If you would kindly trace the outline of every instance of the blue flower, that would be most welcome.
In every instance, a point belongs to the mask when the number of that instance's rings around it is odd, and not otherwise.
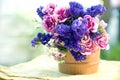
[[[87,29],[86,25],[87,21],[84,19],[81,21],[77,19],[75,20],[74,20],[71,27],[72,27],[72,31],[73,30],[75,35],[73,36],[78,36],[78,37],[80,40],[85,33],[86,33]]]
[[[100,4],[99,5],[93,6],[87,9],[87,10],[86,14],[91,15],[92,17],[96,17],[95,16],[104,14],[104,13],[106,10],[106,8]]]
[[[41,42],[44,46],[45,45],[48,44],[49,40],[53,37],[51,36],[53,35],[47,34],[43,36],[42,35]]]
[[[31,42],[32,47],[35,47],[36,43],[37,44],[39,40],[39,38],[33,38],[33,40]]]
[[[37,7],[37,11],[36,11],[40,18],[43,19],[43,16],[46,15],[42,13],[42,11],[43,7],[41,5],[38,9]]]
[[[82,5],[76,2],[71,2],[69,3],[70,7],[70,11],[72,14],[72,15],[76,17],[76,16],[79,17],[79,16],[83,17],[85,14],[84,10]]]
[[[101,35],[100,32],[98,32],[94,33],[90,31],[89,36],[90,34],[91,39],[95,40],[97,37]]]
[[[38,33],[37,36],[37,38],[41,39],[40,38],[42,37],[42,33]]]
[[[72,36],[69,38],[64,37],[60,36],[59,35],[59,39],[64,42],[64,46],[69,50],[71,51],[72,50],[76,52],[83,52],[84,50],[83,46],[82,46],[77,42],[79,41],[75,39],[74,36]]]
[[[56,32],[57,32],[59,36],[59,40],[64,42],[64,46],[69,50],[71,51],[72,50],[76,52],[81,52],[85,49],[78,43],[79,40],[80,42],[80,40],[85,33],[86,33],[87,29],[86,25],[87,21],[83,19],[81,22],[77,19],[77,20],[74,21],[72,25],[73,26],[63,25],[65,24],[60,24],[57,26],[56,27]]]
[[[56,26],[56,32],[61,36],[69,38],[71,37],[71,27],[67,25],[61,24],[60,24]]]
[[[84,51],[84,47],[82,45],[78,44],[78,42],[75,43],[77,44],[72,45],[74,46],[74,50],[72,51],[79,52],[83,52]]]
[[[69,39],[66,38],[63,40],[65,44],[65,47],[69,50],[74,50],[74,45],[76,42],[77,41],[73,38],[69,38]]]
[[[48,44],[49,45],[48,43],[49,41],[52,37],[52,35],[50,34],[38,33],[36,37],[32,39],[34,40],[31,41],[31,45],[34,47],[40,43],[42,43],[44,45]]]
[[[79,52],[71,51],[71,53],[76,61],[86,60],[84,59],[86,59],[86,55],[83,55]]]

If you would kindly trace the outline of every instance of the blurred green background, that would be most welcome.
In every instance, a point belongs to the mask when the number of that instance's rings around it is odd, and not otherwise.
[[[45,47],[41,45],[39,47],[35,48],[31,47],[30,42],[33,37],[35,37],[36,34],[41,31],[44,31],[42,27],[41,29],[41,21],[36,13],[36,8],[40,6],[40,5],[44,5],[43,6],[51,2],[58,4],[62,6],[64,5],[68,6],[68,2],[71,0],[66,0],[62,1],[54,0],[45,1],[41,0],[19,0],[21,1],[15,0],[0,0],[0,65],[10,66],[24,62],[25,62],[29,61],[38,56],[44,54],[46,54],[46,47]],[[109,43],[110,43],[110,48],[108,51],[104,50],[101,51],[101,59],[112,60],[120,60],[120,43],[119,36],[120,28],[119,30],[120,25],[119,20],[120,22],[120,14],[119,10],[120,2],[119,4],[120,0],[83,0],[73,0],[81,3],[85,6],[83,7],[90,7],[91,5],[95,5],[100,3],[105,5],[107,9],[107,11],[104,16],[100,17],[105,20],[108,24],[107,30],[110,35],[111,39]],[[38,22],[34,22],[37,18]]]

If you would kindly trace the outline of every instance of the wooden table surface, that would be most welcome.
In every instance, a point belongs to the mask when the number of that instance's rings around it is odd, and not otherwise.
[[[29,62],[23,63],[10,67],[0,66],[0,80],[120,80],[120,61],[108,61],[102,60],[100,61],[99,70],[97,73],[86,75],[71,75],[60,73],[58,70],[58,66],[56,61],[51,58],[47,55],[43,55],[41,56],[40,56],[36,58]]]

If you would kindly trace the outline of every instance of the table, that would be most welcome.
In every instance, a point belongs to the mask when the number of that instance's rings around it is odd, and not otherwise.
[[[24,63],[19,64],[11,67],[0,66],[0,80],[120,80],[120,61],[110,61],[102,60],[100,61],[99,70],[97,73],[86,75],[71,75],[60,73],[58,70],[58,66],[57,61],[53,60],[50,56],[46,55],[42,55],[36,58],[31,61]]]

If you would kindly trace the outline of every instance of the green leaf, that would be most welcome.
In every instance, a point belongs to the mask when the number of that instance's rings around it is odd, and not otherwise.
[[[59,52],[64,52],[64,53],[68,52],[68,49],[64,47],[58,47]]]
[[[58,58],[58,61],[63,61],[64,60],[63,56],[62,58]]]
[[[100,34],[104,34],[103,28],[104,27],[100,26],[99,25],[98,30],[100,33]]]

